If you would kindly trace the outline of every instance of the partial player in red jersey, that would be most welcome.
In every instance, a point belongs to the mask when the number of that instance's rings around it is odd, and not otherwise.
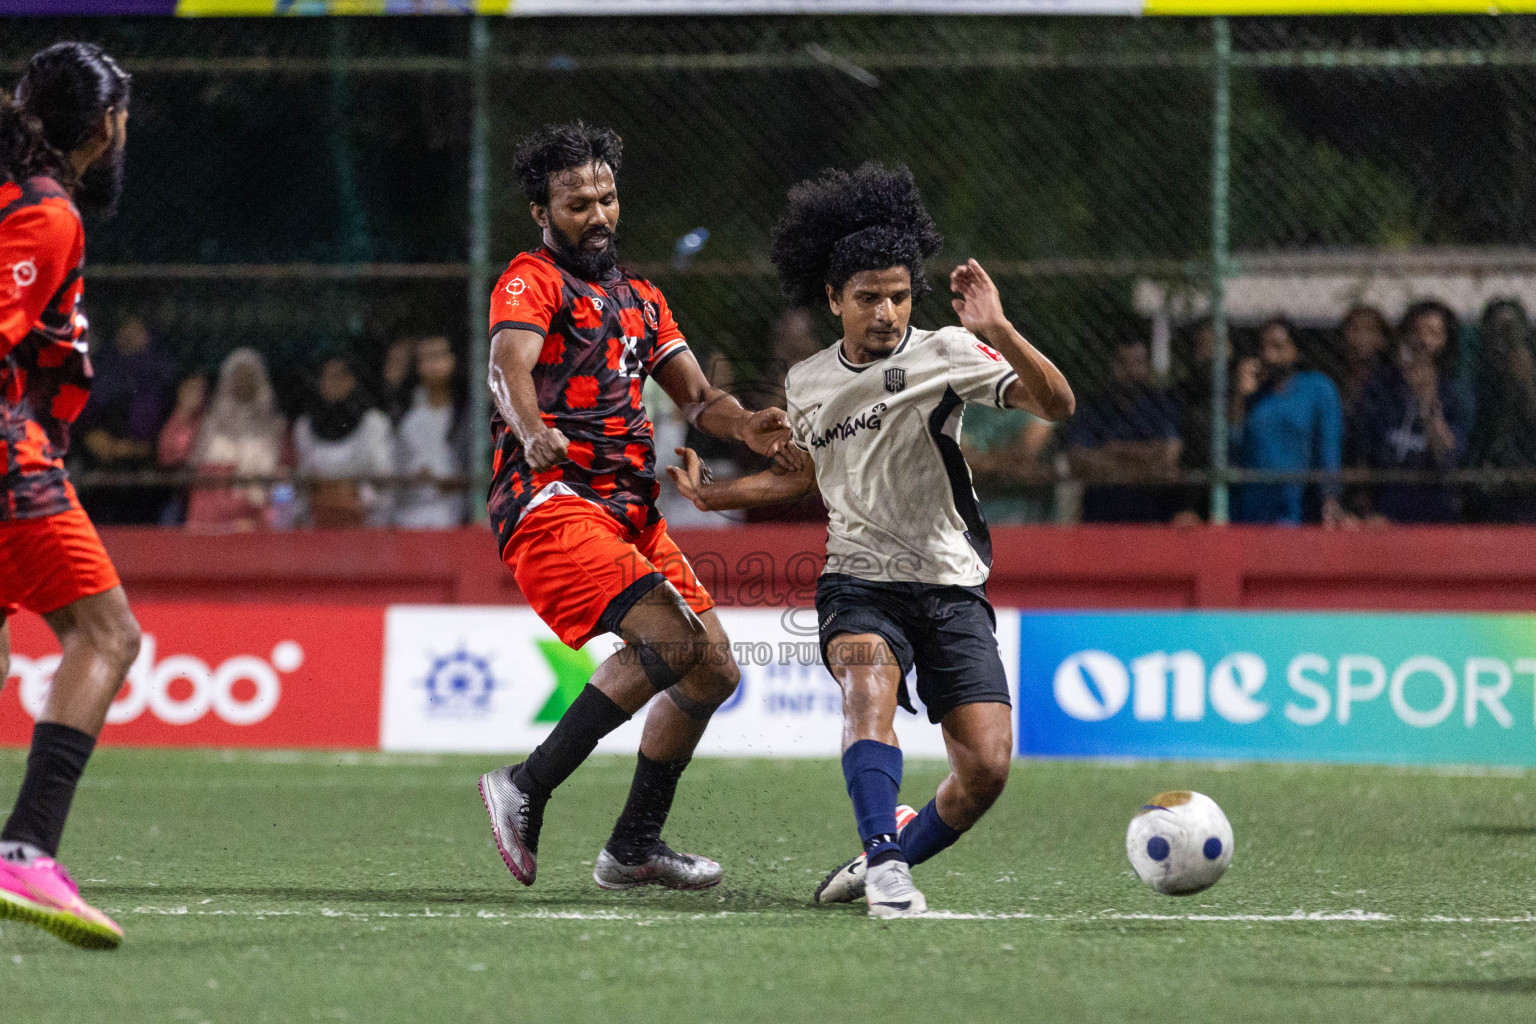
[[[496,399],[494,474],[488,507],[503,557],[530,603],[565,643],[576,649],[601,632],[617,633],[627,646],[603,663],[546,740],[522,763],[483,775],[479,785],[503,859],[520,882],[533,884],[543,810],[551,792],[583,762],[600,740],[660,693],[648,714],[630,797],[593,871],[597,884],[610,890],[655,883],[678,889],[703,889],[718,883],[722,869],[709,858],[672,851],[660,837],[678,782],[712,713],[733,694],[741,675],[711,599],[670,537],[654,502],[659,492],[651,426],[640,398],[644,379],[652,375],[697,427],[798,467],[802,458],[790,443],[788,418],[781,409],[747,412],[734,398],[708,384],[659,290],[618,267],[615,243],[621,141],[615,133],[578,123],[546,127],[519,145],[515,166],[544,245],[514,259],[496,285],[491,304],[491,388]]]
[[[38,925],[79,946],[113,949],[123,937],[117,924],[84,902],[56,856],[76,786],[107,712],[139,650],[140,634],[114,569],[63,468],[71,424],[86,402],[92,378],[81,305],[84,232],[76,205],[107,216],[120,193],[130,78],[94,44],[59,43],[30,58],[13,98],[0,91],[0,455],[5,459],[0,484],[0,686],[10,666],[9,616],[22,607],[44,616],[64,651],[35,730],[20,793],[0,836],[0,916]]]

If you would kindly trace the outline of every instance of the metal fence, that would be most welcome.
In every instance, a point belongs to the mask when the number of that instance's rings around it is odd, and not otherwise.
[[[1106,509],[1221,520],[1255,481],[1307,480],[1307,516],[1341,482],[1347,509],[1377,516],[1384,488],[1421,492],[1457,520],[1536,520],[1536,359],[1526,313],[1536,294],[1536,18],[628,18],[6,21],[0,63],[12,77],[31,50],[65,36],[98,40],[136,76],[127,193],[119,218],[91,229],[87,294],[100,345],[130,316],[142,319],[187,373],[247,344],[266,355],[288,416],[302,412],[320,359],[344,352],[376,366],[390,341],[430,333],[450,334],[484,404],[485,304],[496,270],[537,238],[508,169],[515,140],[540,123],[577,117],[614,126],[625,137],[623,258],[662,287],[696,349],[728,358],[739,392],[771,398],[805,325],[786,314],[765,254],[787,187],[822,168],[873,159],[910,165],[947,240],[933,272],[973,255],[994,274],[1014,322],[1065,370],[1081,398],[1078,419],[1050,433],[1011,418],[975,418],[977,484],[1002,518],[1103,518]],[[1331,473],[1320,451],[1292,466],[1256,457],[1248,408],[1228,402],[1271,316],[1286,316],[1305,363],[1338,382],[1343,472]],[[1474,405],[1417,410],[1455,420],[1453,456],[1423,459],[1424,424],[1359,425],[1362,392],[1392,393],[1401,314],[1417,299],[1441,299],[1458,315],[1436,393]],[[1340,323],[1354,304],[1377,306],[1390,326],[1373,360],[1352,360]],[[475,415],[475,492],[489,468],[486,416]],[[942,286],[914,315],[920,325],[953,320]],[[835,337],[835,324],[818,311],[810,328],[821,345]],[[709,236],[697,253],[678,243],[697,227]]]

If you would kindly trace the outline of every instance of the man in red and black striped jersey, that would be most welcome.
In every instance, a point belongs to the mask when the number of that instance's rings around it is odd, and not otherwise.
[[[111,562],[63,469],[71,424],[87,400],[92,375],[81,303],[84,233],[76,203],[106,214],[114,208],[120,187],[130,79],[107,54],[90,44],[59,43],[31,57],[13,98],[0,91],[0,456],[5,460],[0,485],[0,686],[9,669],[9,616],[23,607],[44,616],[64,651],[36,726],[19,797],[0,835],[0,917],[32,922],[81,947],[116,948],[123,934],[115,922],[84,902],[56,856],[72,797],[108,710],[139,650],[140,633]]]
[[[544,805],[552,792],[592,751],[598,742],[661,692],[648,714],[630,797],[593,871],[598,885],[612,890],[654,883],[680,889],[703,889],[718,883],[722,869],[708,858],[674,852],[659,838],[680,777],[712,714],[734,691],[741,676],[709,596],[670,537],[655,503],[659,490],[651,425],[640,398],[644,379],[653,376],[696,426],[798,468],[801,457],[790,443],[788,418],[781,409],[747,412],[733,397],[709,386],[660,292],[649,282],[619,269],[614,239],[620,211],[615,180],[622,144],[616,134],[578,123],[546,127],[519,146],[515,165],[544,245],[514,259],[496,284],[491,307],[494,468],[488,508],[502,556],[532,606],[566,644],[577,649],[599,633],[616,632],[627,645],[600,667],[545,741],[524,762],[483,775],[479,785],[503,859],[519,881],[532,885]]]

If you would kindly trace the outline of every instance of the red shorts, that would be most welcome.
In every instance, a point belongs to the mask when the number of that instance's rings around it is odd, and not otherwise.
[[[41,614],[51,613],[82,598],[102,593],[120,585],[117,573],[85,511],[78,507],[52,516],[0,522],[0,616],[7,616],[22,608]]]
[[[664,520],[635,534],[598,506],[579,497],[562,495],[547,499],[526,513],[513,531],[503,556],[529,603],[566,645],[578,649],[599,633],[612,632],[634,604],[663,581],[670,582],[695,613],[701,614],[714,607],[714,600],[696,578],[689,563],[667,533]]]

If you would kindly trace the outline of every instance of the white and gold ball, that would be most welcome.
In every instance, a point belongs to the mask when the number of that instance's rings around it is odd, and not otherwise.
[[[1213,799],[1196,792],[1182,790],[1159,793],[1142,806],[1130,823],[1126,839],[1127,854],[1133,868],[1142,881],[1158,892],[1167,895],[1188,895],[1208,889],[1221,878],[1232,859],[1234,842],[1232,829],[1226,816]]]

